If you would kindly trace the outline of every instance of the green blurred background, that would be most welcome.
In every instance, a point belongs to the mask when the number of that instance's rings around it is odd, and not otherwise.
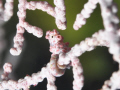
[[[36,11],[28,10],[27,9],[27,14],[26,21],[30,23],[32,25],[37,26],[43,29],[44,34],[42,38],[38,38],[29,33],[25,32],[24,36],[25,38],[23,51],[20,56],[19,55],[20,60],[17,66],[17,67],[13,73],[15,74],[16,78],[16,79],[23,78],[26,74],[30,75],[37,72],[41,70],[41,68],[47,64],[49,62],[51,54],[49,51],[49,45],[48,40],[45,39],[45,35],[47,30],[50,30],[57,29],[64,38],[64,42],[69,42],[70,44],[69,46],[71,47],[83,40],[87,37],[91,37],[93,33],[94,33],[101,29],[104,29],[102,21],[101,13],[99,4],[98,3],[97,7],[91,15],[91,16],[87,21],[86,25],[85,25],[77,31],[76,32],[73,28],[73,24],[75,20],[77,14],[82,10],[84,5],[87,1],[88,0],[65,0],[66,10],[67,25],[67,29],[65,30],[60,30],[56,27],[55,20],[52,16],[48,15],[47,13],[40,10],[34,10]],[[97,90],[101,88],[105,80],[109,79],[113,71],[117,71],[118,64],[117,63],[113,61],[112,56],[113,55],[109,54],[108,49],[105,47],[100,46],[102,47],[96,47],[93,51],[84,53],[83,55],[79,57],[80,61],[82,64],[84,72],[84,76],[85,80],[84,86],[82,90]],[[18,9],[17,4],[18,6],[18,0],[15,0],[14,5],[14,14],[12,18],[3,26],[6,32],[6,36],[5,37],[7,41],[7,47],[4,52],[2,61],[4,62],[4,60],[6,57],[6,53],[8,53],[10,48],[14,45],[12,40],[16,32],[16,24],[18,23],[18,19],[17,14]],[[56,78],[56,85],[58,88],[58,90],[73,90],[72,87],[73,76],[72,71],[72,67],[70,70],[66,70],[66,72],[62,77]],[[39,83],[36,87],[32,86],[31,86],[30,90],[46,90],[47,79],[46,81],[46,78],[43,82]],[[113,0],[117,3],[118,7],[120,9],[120,4],[120,0]],[[54,0],[46,0],[47,1],[54,6],[53,1]],[[120,10],[119,11],[118,14],[119,18],[120,16]],[[12,56],[12,55],[9,57],[19,57],[17,56]],[[33,0],[36,1],[40,1],[38,0]],[[45,1],[44,0],[40,0],[43,1]]]

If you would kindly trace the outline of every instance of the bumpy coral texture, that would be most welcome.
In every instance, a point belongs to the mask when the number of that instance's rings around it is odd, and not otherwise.
[[[64,43],[63,40],[63,36],[61,36],[59,32],[55,29],[52,31],[47,31],[45,36],[48,40],[50,44],[50,51],[52,54],[49,63],[39,71],[36,73],[34,73],[30,76],[28,75],[23,78],[16,81],[13,80],[8,77],[9,75],[12,71],[12,65],[9,63],[5,63],[3,67],[4,72],[1,76],[2,80],[0,83],[0,90],[4,90],[7,89],[11,90],[20,89],[29,90],[29,86],[33,85],[35,86],[40,82],[41,82],[46,78],[48,83],[47,84],[47,90],[57,90],[57,86],[56,88],[55,83],[56,78],[54,77],[59,77],[63,75],[64,75],[66,69],[73,67],[73,79],[74,77],[73,85],[73,89],[76,90],[81,90],[84,84],[83,68],[78,57],[80,56],[87,51],[91,51],[95,49],[96,46],[104,46],[108,47],[109,51],[109,53],[113,55],[113,59],[119,64],[118,71],[113,73],[109,80],[106,80],[101,90],[113,90],[120,89],[120,38],[120,34],[119,19],[116,14],[118,10],[116,6],[113,2],[113,0],[88,0],[88,2],[84,5],[84,9],[80,12],[82,13],[77,14],[76,19],[73,26],[74,29],[77,30],[83,26],[86,22],[86,19],[90,17],[91,14],[96,7],[98,2],[100,5],[102,18],[103,20],[104,30],[100,30],[92,35],[92,37],[88,38],[87,38],[79,43],[70,48],[68,42]],[[26,11],[27,9],[32,10],[38,9],[47,12],[47,13],[55,18],[55,22],[58,28],[62,30],[66,30],[66,16],[65,18],[66,12],[66,8],[64,4],[64,0],[54,0],[55,7],[52,7],[48,2],[44,1],[33,1],[27,2],[27,0],[19,0],[18,9],[17,16],[18,14],[19,22],[16,27],[17,27],[17,31],[15,36],[13,40],[14,42],[14,47],[10,49],[11,54],[14,55],[19,55],[22,51],[23,41],[25,40],[23,36],[25,30],[29,33],[31,33],[39,38],[42,37],[43,33],[42,29],[38,27],[30,25],[29,23],[25,21],[26,15]],[[1,17],[0,15],[0,20],[7,21],[8,21],[13,14],[13,0],[6,0],[5,5],[3,8],[2,0],[0,0],[0,11]],[[0,44],[1,46],[1,42],[0,40]]]

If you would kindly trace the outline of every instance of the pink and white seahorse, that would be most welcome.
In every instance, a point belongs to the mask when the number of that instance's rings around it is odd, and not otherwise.
[[[67,52],[72,48],[68,47],[69,43],[68,42],[64,43],[63,42],[63,38],[60,34],[55,28],[53,31],[47,31],[46,34],[45,38],[49,40],[50,46],[50,52],[52,53],[50,61],[51,62],[47,65],[49,65],[50,71],[54,76],[60,76],[64,74],[66,67],[69,67],[65,65],[60,65],[57,63],[59,56],[60,53],[66,53]]]

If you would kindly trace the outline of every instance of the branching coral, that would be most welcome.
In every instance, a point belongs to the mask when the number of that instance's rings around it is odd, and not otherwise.
[[[12,90],[15,89],[20,89],[29,90],[29,86],[33,85],[35,86],[40,82],[42,82],[44,78],[47,78],[48,83],[47,84],[47,90],[57,90],[57,88],[55,85],[55,77],[59,77],[63,75],[64,74],[66,69],[70,67],[73,67],[73,79],[74,77],[73,85],[73,89],[76,90],[81,90],[84,84],[83,68],[78,57],[80,56],[87,51],[92,51],[97,46],[105,46],[109,48],[109,52],[113,55],[113,59],[120,65],[120,37],[119,20],[117,16],[116,15],[117,11],[117,7],[116,6],[113,2],[112,0],[89,0],[84,6],[84,8],[79,15],[78,13],[76,19],[76,20],[73,26],[74,29],[77,30],[80,28],[86,23],[86,19],[90,17],[90,15],[96,7],[97,3],[99,3],[100,4],[102,17],[103,18],[104,30],[100,30],[92,35],[92,37],[86,39],[78,44],[77,44],[72,47],[68,47],[69,43],[64,43],[63,40],[63,36],[55,29],[52,31],[47,31],[45,36],[48,40],[50,44],[50,51],[52,54],[50,60],[50,62],[37,73],[33,73],[32,76],[25,76],[24,79],[19,79],[18,81],[14,81],[14,80],[8,78],[8,74],[11,73],[12,66],[9,62],[4,65],[4,73],[2,76],[3,81],[1,82],[0,87],[1,90],[8,89]],[[66,19],[65,17],[66,13],[66,9],[64,4],[64,0],[54,0],[55,7],[53,7],[49,4],[47,2],[39,1],[32,1],[28,2],[25,0],[19,0],[18,8],[19,10],[17,14],[19,18],[19,22],[17,25],[17,32],[15,37],[14,38],[14,48],[10,49],[11,54],[15,55],[19,55],[21,53],[24,39],[23,34],[26,28],[27,32],[31,33],[39,38],[40,37],[42,37],[43,33],[41,28],[36,27],[29,24],[25,21],[26,15],[26,9],[35,10],[35,9],[39,9],[46,12],[50,15],[54,17],[55,17],[55,21],[58,28],[63,30],[66,29]],[[118,72],[113,72],[113,74],[110,79],[110,80],[105,81],[104,86],[103,84],[102,90],[111,90],[120,89],[120,82],[119,78],[120,70],[120,66]],[[2,9],[5,12],[12,12],[13,6],[14,5],[10,5],[14,2],[11,0],[9,1],[7,0],[5,6],[5,10]],[[8,14],[7,19],[3,19],[5,21],[13,14]],[[1,12],[2,14],[1,18],[4,14],[6,17],[6,13]],[[2,3],[0,3],[1,4],[1,8],[2,8]]]

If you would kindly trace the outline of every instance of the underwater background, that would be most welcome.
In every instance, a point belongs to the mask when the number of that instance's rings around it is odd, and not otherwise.
[[[18,9],[17,4],[18,6],[18,0],[14,0],[14,14],[11,19],[2,26],[5,32],[6,47],[4,51],[1,55],[0,64],[2,70],[2,65],[6,62],[14,63],[13,66],[13,71],[10,76],[12,78],[16,80],[20,78],[24,78],[24,76],[29,75],[36,72],[40,71],[42,67],[46,66],[46,65],[50,60],[51,54],[49,51],[49,42],[45,38],[46,31],[50,30],[57,29],[64,38],[64,42],[70,42],[69,46],[71,47],[85,39],[85,38],[90,37],[96,32],[101,29],[104,29],[102,20],[100,7],[97,3],[97,7],[91,15],[91,17],[87,19],[87,23],[81,28],[77,31],[76,32],[73,28],[73,24],[76,18],[76,16],[83,8],[85,3],[87,3],[87,0],[65,0],[66,10],[67,25],[67,29],[65,30],[59,30],[56,25],[55,23],[55,19],[51,16],[47,14],[47,13],[40,10],[36,10],[32,11],[33,10],[27,10],[27,12],[26,21],[30,24],[39,27],[43,29],[44,34],[42,38],[38,38],[29,33],[25,31],[24,35],[25,41],[24,40],[23,50],[20,56],[12,56],[9,51],[10,48],[13,47],[13,39],[15,35],[16,31],[16,24],[18,23],[18,19],[17,14]],[[104,83],[104,81],[109,79],[113,72],[118,70],[118,64],[113,60],[112,55],[108,52],[108,48],[107,47],[99,46],[100,47],[96,47],[93,51],[89,52],[85,52],[84,54],[79,57],[81,63],[83,67],[83,74],[85,79],[84,82],[84,86],[82,90],[97,90],[101,88]],[[56,90],[73,90],[72,87],[73,78],[72,67],[71,68],[66,70],[65,74],[61,77],[57,77],[55,82],[58,89]],[[47,90],[46,85],[47,85],[47,81],[45,78],[44,81],[39,83],[36,87],[32,86],[31,85],[30,90]],[[114,0],[118,7],[118,16],[120,19],[120,0]],[[53,0],[46,0],[48,2],[54,6]],[[36,1],[40,1],[38,0],[33,0]],[[44,0],[40,0],[43,1],[45,1]],[[30,1],[32,0],[27,0]]]

